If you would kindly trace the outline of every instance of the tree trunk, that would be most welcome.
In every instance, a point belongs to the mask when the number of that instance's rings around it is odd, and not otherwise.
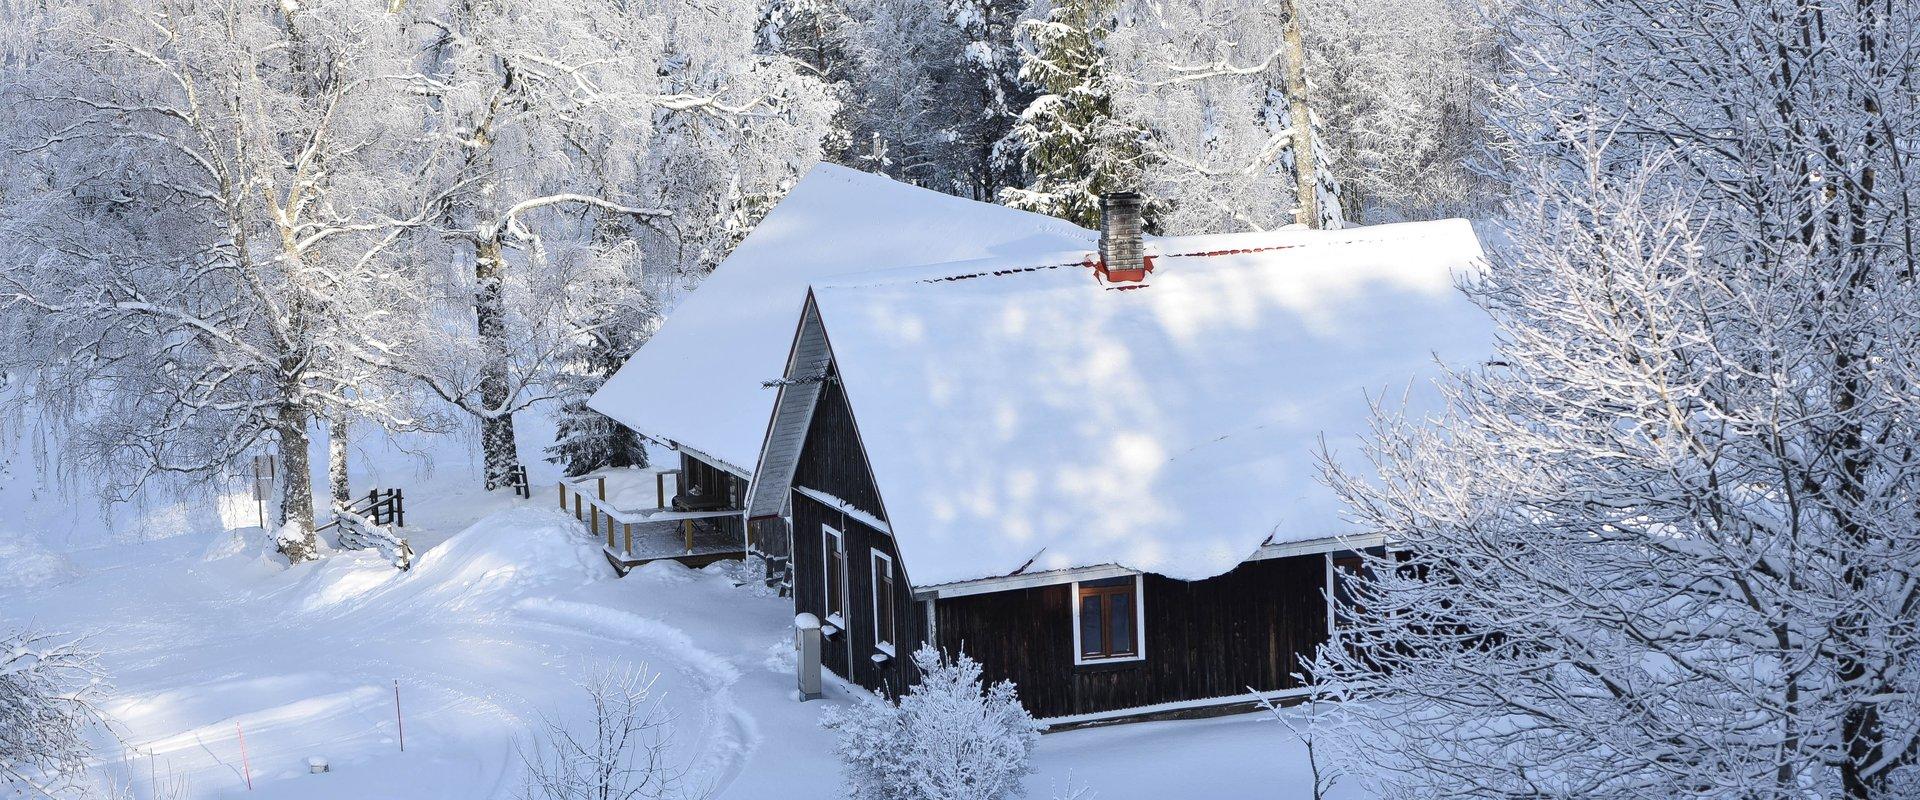
[[[315,559],[318,554],[317,538],[314,531],[314,509],[308,452],[309,440],[308,430],[309,414],[306,409],[292,404],[282,405],[275,428],[278,437],[281,489],[278,542],[279,549],[293,564]]]
[[[1311,114],[1305,72],[1305,52],[1301,3],[1297,0],[1286,0],[1287,19],[1284,36],[1287,53],[1285,68],[1286,91],[1289,97],[1289,116],[1293,129],[1293,149],[1297,195],[1296,222],[1310,228],[1321,228]]]
[[[349,423],[344,416],[329,416],[328,443],[329,462],[328,466],[330,493],[334,511],[348,507],[352,501],[351,491],[348,473],[348,457]]]
[[[481,416],[483,456],[485,467],[485,485],[489,490],[506,487],[520,465],[510,409],[509,348],[505,322],[506,312],[503,294],[504,248],[496,233],[482,238],[476,247],[476,322],[484,360],[480,380],[480,400],[485,412]]]

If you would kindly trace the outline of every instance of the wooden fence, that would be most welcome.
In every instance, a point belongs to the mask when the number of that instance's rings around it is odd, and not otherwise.
[[[399,527],[404,527],[405,512],[403,491],[398,488],[385,490],[371,489],[366,496],[358,499],[349,504],[345,511],[364,518],[375,525]],[[337,516],[335,520],[320,528],[324,529],[340,524]]]

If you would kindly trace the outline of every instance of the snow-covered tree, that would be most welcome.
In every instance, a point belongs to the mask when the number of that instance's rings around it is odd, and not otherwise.
[[[1352,579],[1353,608],[1314,671],[1374,727],[1357,748],[1386,797],[1552,797],[1899,798],[1920,790],[1920,462],[1913,456],[1920,440],[1920,222],[1914,214],[1920,171],[1905,149],[1920,138],[1920,9],[1908,4],[1562,2],[1524,6],[1508,24],[1516,72],[1500,101],[1522,197],[1512,208],[1511,243],[1469,287],[1499,325],[1495,360],[1457,376],[1437,428],[1384,418],[1369,452],[1379,477],[1332,472],[1358,519],[1404,550]]]
[[[1027,185],[1002,192],[1007,205],[1097,225],[1100,193],[1139,190],[1149,198],[1148,219],[1153,228],[1192,233],[1271,229],[1293,224],[1338,228],[1342,223],[1339,181],[1326,149],[1315,142],[1322,127],[1310,107],[1296,24],[1292,3],[1246,3],[1229,0],[1170,0],[1166,2],[1068,0],[1053,6],[1044,19],[1024,23],[1028,42],[1019,76],[1042,92],[1024,111],[1010,141],[1023,153]],[[1308,128],[1293,124],[1295,115],[1314,121]],[[1298,191],[1304,175],[1310,189]]]
[[[1246,3],[1235,0],[1170,0],[1126,5],[1125,21],[1108,40],[1115,112],[1145,129],[1144,150],[1152,167],[1142,173],[1140,188],[1161,203],[1160,227],[1185,234],[1272,229],[1299,222],[1314,227],[1340,227],[1338,186],[1323,150],[1310,143],[1320,139],[1318,126],[1301,131],[1294,117],[1312,104],[1304,78],[1289,79],[1289,57],[1300,51],[1288,35],[1296,23],[1291,3]],[[1302,142],[1319,157],[1306,165],[1297,163]],[[1301,175],[1308,175],[1312,189],[1303,195],[1296,189]]]
[[[1051,215],[1088,228],[1099,226],[1100,194],[1140,190],[1148,169],[1144,147],[1147,131],[1115,110],[1115,81],[1105,44],[1116,25],[1116,0],[1061,0],[1041,19],[1021,23],[1031,45],[1023,50],[1019,77],[1042,92],[1024,109],[1012,133],[1022,152],[1027,179],[1024,186],[1003,190],[1002,202],[1011,207]],[[1149,205],[1150,221],[1157,209]]]
[[[921,679],[894,703],[870,696],[853,707],[829,710],[822,724],[838,733],[837,750],[842,763],[847,795],[855,800],[997,800],[1019,796],[1040,729],[1018,701],[1015,685],[1005,681],[983,687],[981,665],[966,655],[948,658],[926,644],[911,656]]]
[[[660,315],[654,292],[641,291],[630,303],[614,306],[595,301],[579,313],[582,323],[575,329],[572,349],[561,353],[562,365],[553,381],[559,404],[555,410],[556,440],[547,450],[548,460],[561,466],[567,476],[577,476],[608,467],[645,467],[649,462],[644,442],[635,431],[588,407],[589,399],[649,337]],[[630,242],[593,255],[620,263],[641,263],[642,257]],[[578,295],[595,298],[618,292],[620,287],[592,281],[573,282]],[[630,279],[626,273],[615,270],[597,270],[598,275],[616,282]]]
[[[1339,178],[1345,218],[1357,222],[1376,211],[1388,220],[1472,213],[1490,205],[1497,185],[1481,171],[1490,129],[1483,119],[1490,80],[1499,67],[1498,32],[1486,17],[1501,17],[1504,4],[1478,0],[1299,0],[1304,9],[1307,64],[1313,107],[1325,135],[1317,138],[1331,156],[1330,170]]]
[[[0,636],[0,788],[23,797],[81,795],[86,787],[82,777],[92,750],[87,734],[101,719],[96,707],[105,694],[102,675],[91,652],[47,634],[16,631]]]
[[[1020,80],[1021,56],[1017,38],[1021,16],[1028,4],[1022,0],[947,0],[946,14],[958,37],[958,74],[950,110],[953,116],[945,123],[942,136],[953,144],[949,155],[956,193],[985,202],[997,201],[1001,189],[1019,185],[1021,175],[1018,148],[1009,137],[1022,111],[1033,98]]]
[[[642,236],[709,230],[726,201],[712,181],[714,162],[732,160],[725,171],[761,193],[789,178],[813,155],[831,105],[821,87],[788,69],[774,69],[753,51],[753,4],[670,3],[642,11],[621,0],[552,4],[450,1],[407,5],[414,22],[438,32],[427,51],[437,113],[433,132],[459,149],[440,177],[452,194],[442,226],[466,248],[442,260],[442,283],[470,295],[472,333],[449,327],[411,352],[392,351],[391,365],[416,377],[480,423],[487,485],[504,486],[520,464],[512,417],[520,410],[553,396],[573,349],[622,308],[647,304],[639,261],[622,265],[603,256]],[[677,253],[703,252],[678,241]]]
[[[103,3],[84,7],[46,6],[28,29],[38,34],[4,132],[8,142],[0,233],[12,259],[0,273],[0,296],[18,343],[0,356],[8,370],[31,379],[48,416],[66,423],[73,440],[68,452],[105,477],[108,495],[123,500],[155,478],[209,478],[269,444],[281,460],[280,549],[296,562],[315,553],[308,453],[309,428],[318,417],[340,412],[399,425],[408,421],[362,353],[412,318],[400,303],[408,291],[391,259],[396,242],[425,226],[434,200],[402,177],[427,158],[412,97],[411,48],[380,11],[348,3],[302,6],[192,4],[156,9],[141,3]]]

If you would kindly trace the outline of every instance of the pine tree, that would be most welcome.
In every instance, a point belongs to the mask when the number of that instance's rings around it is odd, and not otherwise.
[[[1019,78],[1045,92],[1028,104],[1012,135],[1024,150],[1023,161],[1028,177],[1025,188],[1004,190],[1000,198],[1010,207],[1047,214],[1090,228],[1099,225],[1100,194],[1138,189],[1145,170],[1144,129],[1115,115],[1114,89],[1104,42],[1116,24],[1114,0],[1065,0],[1051,10],[1045,20],[1029,20],[1021,24],[1032,45],[1023,52]]]

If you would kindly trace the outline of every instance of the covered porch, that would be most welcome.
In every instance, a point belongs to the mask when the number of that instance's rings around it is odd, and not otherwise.
[[[742,509],[728,507],[712,508],[688,508],[679,491],[683,473],[680,469],[620,469],[559,481],[556,493],[562,511],[576,516],[601,543],[608,560],[622,574],[651,561],[669,559],[694,567],[745,556],[745,539]]]

